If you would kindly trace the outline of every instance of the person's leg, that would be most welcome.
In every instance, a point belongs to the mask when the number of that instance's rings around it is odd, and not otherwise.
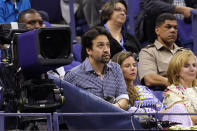
[[[66,23],[66,24],[70,24],[71,19],[70,18],[70,11],[69,4],[69,0],[60,0],[60,4],[62,16],[64,20]],[[74,6],[74,12],[75,14],[77,10],[79,6],[79,5],[76,0],[74,2],[73,8]]]
[[[104,4],[104,0],[81,0],[81,2],[82,2],[80,6],[82,6],[83,14],[87,22],[89,27],[92,27],[100,23],[100,14],[99,10],[100,11],[103,4]]]
[[[193,123],[189,115],[164,115],[162,119],[162,120],[166,121],[166,120],[168,121],[182,123],[181,126],[183,128],[190,127],[188,126],[193,126]],[[179,114],[184,113],[188,113],[187,110],[183,104],[176,104],[174,105],[165,112],[166,113],[181,113]]]

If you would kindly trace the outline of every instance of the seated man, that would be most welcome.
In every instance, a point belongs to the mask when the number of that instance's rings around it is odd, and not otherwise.
[[[40,28],[41,27],[45,27],[44,23],[43,25],[43,20],[41,16],[37,10],[33,9],[28,9],[23,11],[19,14],[18,19],[18,23],[21,23],[26,25],[27,29],[31,30]]]
[[[16,22],[18,17],[19,13],[26,9],[31,8],[30,1],[28,0],[0,0],[0,24],[14,22]]]
[[[155,32],[157,34],[157,38],[154,43],[147,46],[142,49],[139,54],[139,77],[141,82],[152,89],[153,90],[164,90],[167,86],[167,81],[166,74],[169,62],[172,57],[176,52],[181,51],[184,49],[180,47],[179,47],[174,43],[177,38],[177,21],[174,15],[169,13],[163,13],[156,19],[156,23]]]
[[[82,38],[82,52],[84,52],[86,56],[86,59],[78,66],[74,68],[67,72],[64,78],[64,80],[78,87],[83,88],[86,90],[103,99],[113,101],[112,103],[116,106],[123,109],[127,109],[128,103],[128,94],[126,90],[126,86],[122,72],[119,65],[115,63],[110,61],[110,49],[109,34],[105,29],[104,27],[95,27],[84,34]],[[114,103],[113,98],[115,98],[115,102]]]
[[[26,10],[25,10],[19,14],[18,21],[18,23],[22,23],[26,25],[27,29],[31,30],[36,29],[43,27],[45,27],[44,23],[43,25],[43,20],[41,16],[38,11],[37,11],[34,9],[28,9]],[[50,71],[48,72],[52,74],[55,75],[53,76],[60,77],[62,79],[63,79],[65,74],[64,67],[59,67],[59,68],[55,70],[58,72]]]

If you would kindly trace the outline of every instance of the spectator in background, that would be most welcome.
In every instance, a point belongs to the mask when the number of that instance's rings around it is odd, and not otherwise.
[[[85,18],[85,19],[87,23],[90,28],[96,25],[100,22],[99,15],[100,17],[99,11],[104,3],[104,0],[74,0],[74,12],[76,17],[74,18],[78,19]],[[62,15],[67,24],[70,24],[70,13],[69,4],[69,0],[61,0],[60,2],[61,12],[62,10]]]
[[[26,25],[27,29],[31,30],[40,28],[41,27],[45,27],[44,23],[43,25],[43,20],[41,16],[37,10],[33,9],[28,9],[23,11],[19,14],[18,19],[18,23],[22,23]]]
[[[111,57],[113,57],[113,55],[123,50],[125,50],[138,54],[140,50],[140,44],[136,38],[136,37],[130,34],[123,31],[123,26],[126,20],[127,10],[127,5],[125,1],[126,0],[110,0],[103,6],[101,14],[101,25],[105,27],[110,33],[110,37],[109,38],[110,43]]]
[[[138,71],[140,80],[142,84],[144,84],[149,87],[153,90],[164,90],[167,86],[167,81],[166,74],[169,62],[172,57],[176,52],[181,51],[184,49],[179,47],[174,43],[177,38],[177,21],[174,15],[169,13],[164,13],[157,17],[155,24],[156,22],[155,33],[157,34],[157,38],[154,43],[154,44],[147,45],[146,47],[142,48],[139,54],[139,62]]]
[[[136,78],[137,74],[137,64],[131,52],[123,51],[122,51],[118,53],[112,58],[112,61],[118,63],[121,67],[126,84],[129,97],[129,111],[135,112],[135,110],[139,110],[137,111],[143,110],[140,112],[146,113],[144,112],[152,113],[161,111],[165,106],[154,96],[151,90],[147,87],[140,85],[135,85],[134,82]],[[139,108],[141,109],[138,109]]]
[[[188,21],[189,17],[191,16],[190,11],[193,8],[197,8],[197,0],[141,0],[140,3],[140,9],[136,22],[135,31],[137,36],[141,43],[148,41],[148,42],[153,43],[156,37],[156,35],[154,32],[155,23],[155,19],[162,13],[171,13],[176,14],[177,19],[185,19],[185,21]]]
[[[31,8],[31,6],[29,0],[0,0],[0,24],[6,23],[15,22],[17,21],[19,13],[26,9]]]
[[[110,49],[109,34],[105,29],[104,27],[95,27],[90,30],[83,35],[82,40],[82,50],[85,50],[86,59],[78,66],[72,69],[66,73],[64,80],[80,88],[82,88],[101,98],[111,102],[112,103],[116,106],[123,109],[127,109],[128,103],[128,94],[126,90],[126,86],[122,72],[119,65],[115,63],[110,61]]]
[[[167,76],[169,84],[169,85],[163,94],[164,98],[163,103],[166,105],[168,114],[169,113],[197,113],[197,103],[196,99],[197,95],[197,81],[196,77],[197,73],[197,60],[195,55],[189,50],[185,50],[181,52],[177,52],[172,58],[169,64],[167,72]],[[164,116],[164,119],[167,120],[178,122],[182,123],[183,128],[184,127],[188,126],[197,125],[197,116],[193,115],[189,116],[191,118],[192,122],[190,122],[190,119],[183,119],[186,117],[183,115],[184,116],[180,115],[174,116],[169,115],[171,116]]]

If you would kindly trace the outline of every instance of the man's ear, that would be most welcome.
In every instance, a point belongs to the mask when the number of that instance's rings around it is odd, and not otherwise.
[[[156,26],[155,28],[155,32],[158,36],[159,29],[159,26]]]
[[[86,51],[89,56],[91,55],[91,49],[87,48],[86,47]]]

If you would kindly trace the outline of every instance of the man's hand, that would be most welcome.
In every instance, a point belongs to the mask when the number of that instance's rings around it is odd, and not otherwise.
[[[175,12],[173,13],[182,14],[183,14],[185,18],[189,18],[191,15],[190,11],[194,8],[186,7],[178,6],[175,8]]]
[[[183,14],[185,18],[189,18],[191,16],[191,12],[192,8],[188,7],[184,7]]]
[[[114,104],[113,105],[122,109],[126,110],[128,106],[128,100],[124,98],[123,98],[119,100]]]

